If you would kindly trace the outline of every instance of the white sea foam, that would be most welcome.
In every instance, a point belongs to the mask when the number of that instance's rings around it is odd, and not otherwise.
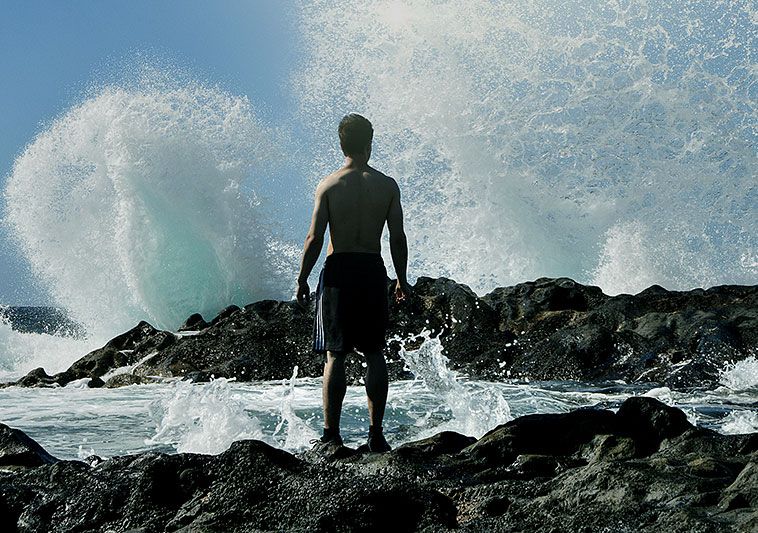
[[[400,355],[416,378],[422,381],[431,392],[442,400],[442,407],[450,412],[450,418],[440,425],[428,424],[433,412],[429,411],[417,420],[417,425],[426,428],[421,436],[429,436],[444,430],[454,431],[479,438],[488,431],[512,418],[510,407],[502,392],[495,387],[471,388],[464,386],[459,375],[448,367],[448,358],[443,354],[444,349],[439,338],[431,336],[427,330],[420,335],[423,339],[421,346],[414,350],[409,350],[401,343]]]
[[[758,411],[754,410],[733,410],[722,421],[720,431],[726,434],[742,434],[758,432]]]
[[[126,374],[132,374],[135,368],[141,365],[153,357],[158,353],[157,351],[149,353],[133,364],[111,369],[100,377],[104,382],[113,377],[117,375]]]
[[[311,440],[319,437],[319,435],[315,430],[308,426],[308,422],[296,414],[294,408],[297,404],[298,400],[296,396],[296,381],[299,367],[295,366],[289,382],[284,389],[280,407],[280,420],[273,433],[273,437],[277,439],[285,449],[292,450],[296,450],[303,449],[309,446]],[[284,441],[279,437],[284,434]]]
[[[77,459],[85,461],[92,456],[96,455],[94,448],[87,449],[84,445],[79,445],[77,455]]]
[[[83,355],[104,344],[105,340],[91,336],[82,338],[75,337],[21,332],[14,330],[5,318],[0,317],[0,381],[9,381],[19,378],[34,368],[42,367],[50,374],[65,370],[70,364]]]
[[[155,422],[155,434],[144,442],[147,446],[168,445],[181,452],[217,453],[226,449],[233,441],[246,438],[256,438],[291,451],[298,451],[309,447],[311,439],[316,438],[321,422],[321,385],[312,379],[297,380],[297,366],[290,379],[280,384],[268,383],[251,388],[223,378],[215,379],[205,385],[179,381],[173,384],[173,394],[156,400],[151,409],[151,416]],[[466,382],[454,371],[449,370],[439,340],[424,332],[422,345],[416,350],[401,350],[401,355],[419,381],[399,385],[393,389],[388,407],[389,439],[398,445],[391,413],[408,411],[408,418],[416,428],[407,434],[420,438],[448,429],[476,437],[513,418],[502,388]],[[366,423],[365,391],[359,387],[350,387],[343,406],[343,420],[348,441],[354,445],[366,436],[357,428]]]
[[[291,451],[302,450],[321,428],[321,381],[313,378],[298,378],[288,382],[240,383],[218,380],[205,384],[183,382],[128,386],[116,389],[93,389],[74,387],[48,389],[0,388],[0,403],[3,407],[3,422],[26,431],[52,453],[60,458],[76,458],[93,452],[105,457],[154,449],[171,452],[178,449],[203,453],[223,451],[236,439],[256,438]],[[564,383],[554,389],[532,385],[461,380],[459,376],[455,383],[462,388],[462,401],[450,406],[451,397],[442,390],[434,391],[421,380],[391,383],[384,426],[393,447],[449,428],[477,436],[507,420],[507,416],[491,417],[475,415],[478,409],[497,407],[498,401],[475,402],[473,409],[465,408],[466,398],[485,398],[502,395],[514,417],[537,413],[555,413],[588,406],[618,407],[628,396],[640,393],[633,388],[611,392],[567,389]],[[684,410],[691,422],[726,433],[739,433],[757,431],[753,395],[718,392],[667,392],[659,389],[657,396]],[[361,387],[349,387],[343,408],[342,429],[347,444],[354,447],[364,442],[367,428],[365,390]],[[473,410],[477,423],[466,422]],[[288,418],[290,410],[294,415],[291,431]]]
[[[344,111],[359,111],[375,122],[375,164],[397,178],[404,194],[413,273],[450,276],[481,291],[542,276],[565,275],[600,285],[607,293],[636,292],[655,282],[671,289],[757,281],[755,161],[756,117],[750,44],[756,16],[750,2],[682,0],[608,2],[604,0],[513,0],[495,3],[489,0],[375,0],[356,10],[348,0],[303,3],[300,19],[309,52],[297,81],[304,120],[329,143],[319,147],[318,175],[333,166],[339,150],[322,132],[332,130]]]
[[[173,396],[156,402],[152,407],[152,415],[156,423],[155,434],[144,442],[148,445],[164,444],[173,446],[178,452],[189,452],[211,454],[219,453],[227,449],[234,441],[244,439],[261,439],[271,441],[270,437],[264,437],[259,420],[245,411],[245,406],[237,399],[225,378],[217,378],[206,384],[195,384],[185,381],[175,382]]]
[[[234,380],[222,378],[214,379],[210,382],[193,384],[186,381],[178,381],[172,385],[174,394],[158,399],[151,407],[151,415],[156,423],[155,434],[144,442],[148,445],[170,445],[178,451],[189,451],[199,453],[218,453],[228,448],[233,441],[243,439],[258,439],[291,451],[298,451],[310,446],[310,441],[318,436],[312,416],[307,420],[298,415],[295,409],[307,409],[310,413],[319,409],[319,388],[310,387],[305,391],[298,393],[297,382],[297,366],[290,380],[278,385],[266,384],[252,394],[242,386],[234,389]],[[277,416],[278,420],[274,429],[264,428],[256,412],[267,419]]]
[[[84,390],[89,388],[88,386],[92,379],[93,378],[86,377],[78,379],[68,382],[65,386],[66,388],[79,389]]]
[[[721,372],[720,383],[733,391],[743,391],[758,388],[758,359],[751,355],[743,360],[730,364]]]
[[[649,390],[642,396],[650,397],[658,400],[669,405],[673,405],[674,403],[673,393],[669,387],[657,387]]]

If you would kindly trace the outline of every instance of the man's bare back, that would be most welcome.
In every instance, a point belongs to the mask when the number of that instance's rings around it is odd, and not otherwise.
[[[327,205],[330,240],[327,253],[354,252],[381,253],[381,238],[385,222],[394,215],[393,211],[399,209],[399,190],[395,180],[366,165],[364,169],[344,167],[325,178],[319,186],[317,194],[321,194],[323,202]]]
[[[401,301],[409,290],[406,273],[407,265],[407,242],[403,226],[403,215],[400,198],[400,190],[395,180],[366,165],[370,152],[364,158],[347,156],[344,167],[322,179],[316,190],[312,220],[306,239],[298,284],[297,299],[304,304],[311,295],[307,279],[318,258],[327,226],[331,232],[327,254],[349,252],[381,253],[381,236],[386,222],[389,232],[391,253],[397,276],[396,297]]]

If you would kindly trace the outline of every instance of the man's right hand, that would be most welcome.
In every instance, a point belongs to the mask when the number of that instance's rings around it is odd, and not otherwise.
[[[311,295],[310,292],[310,288],[306,280],[302,282],[298,282],[298,286],[296,296],[297,301],[302,307],[306,307],[310,300]]]
[[[410,285],[406,282],[401,282],[399,279],[396,284],[394,292],[395,298],[398,303],[404,301],[410,297],[412,293],[412,289]]]

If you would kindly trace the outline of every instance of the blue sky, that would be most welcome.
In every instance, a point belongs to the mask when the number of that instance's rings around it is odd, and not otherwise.
[[[166,62],[202,80],[220,85],[233,94],[247,94],[267,123],[291,119],[292,96],[289,90],[289,79],[298,58],[298,33],[293,26],[295,6],[293,0],[155,1],[136,0],[120,1],[51,1],[4,0],[0,5],[0,129],[0,190],[11,170],[15,158],[43,126],[82,98],[88,87],[118,75],[136,57],[143,56],[149,60]],[[6,235],[0,231],[0,304],[23,305],[46,303],[43,292],[35,286],[23,261]]]

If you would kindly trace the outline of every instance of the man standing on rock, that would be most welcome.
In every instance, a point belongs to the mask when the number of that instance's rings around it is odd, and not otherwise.
[[[320,274],[316,295],[314,334],[314,350],[326,354],[323,385],[324,433],[315,447],[325,449],[342,445],[339,427],[342,404],[346,392],[345,355],[356,350],[364,355],[367,366],[365,378],[370,423],[367,447],[369,451],[378,452],[388,451],[390,447],[383,436],[382,425],[388,390],[387,370],[383,352],[388,317],[387,276],[381,253],[381,237],[386,221],[389,232],[391,255],[398,279],[394,291],[395,298],[400,302],[410,293],[407,277],[407,241],[404,230],[399,188],[395,180],[367,165],[372,150],[373,126],[367,119],[357,114],[348,114],[340,122],[338,131],[345,162],[341,168],[323,179],[317,187],[311,225],[305,241],[297,292],[298,303],[305,305],[310,299],[310,290],[307,280],[321,252],[325,232],[328,224],[330,237],[325,264]]]

